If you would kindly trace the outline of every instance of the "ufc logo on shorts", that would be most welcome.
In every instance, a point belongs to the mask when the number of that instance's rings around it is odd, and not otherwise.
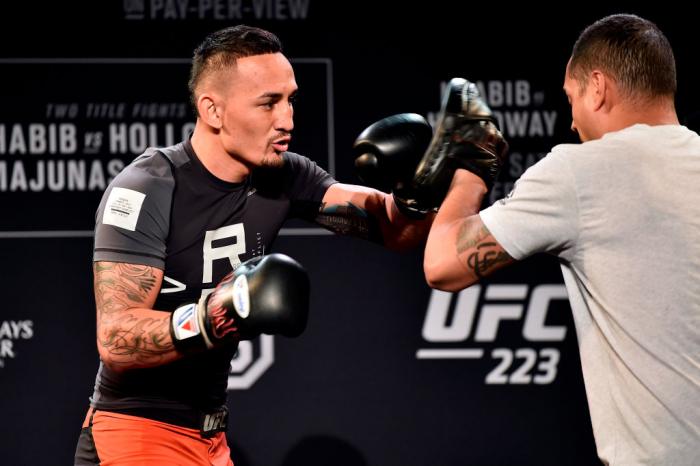
[[[422,348],[417,351],[416,359],[480,359],[485,357],[485,350],[479,344],[492,344],[497,341],[499,330],[504,321],[519,322],[524,342],[559,342],[564,340],[567,330],[565,326],[546,325],[547,313],[553,301],[568,299],[565,286],[549,284],[535,286],[529,294],[529,286],[522,284],[492,284],[484,287],[475,285],[456,294],[434,290],[431,295],[422,331],[424,340],[440,347]],[[509,348],[496,348],[490,351],[490,358],[501,361],[485,378],[487,384],[519,383],[523,384],[532,383],[542,384],[551,383],[556,376],[556,368],[559,358],[559,350],[555,348],[520,348],[513,350]],[[470,341],[469,347],[454,347],[455,343],[465,344]]]
[[[227,410],[223,410],[213,413],[205,414],[201,429],[204,433],[216,431],[221,431],[226,429],[227,421]]]

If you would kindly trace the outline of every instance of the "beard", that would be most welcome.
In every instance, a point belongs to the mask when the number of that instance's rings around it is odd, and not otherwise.
[[[265,155],[262,159],[260,167],[264,168],[281,168],[284,164],[284,160],[282,154],[278,155]]]

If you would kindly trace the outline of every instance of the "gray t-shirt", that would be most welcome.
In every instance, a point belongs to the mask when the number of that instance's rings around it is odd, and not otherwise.
[[[700,465],[700,136],[680,125],[652,126],[637,124],[587,143],[559,145],[519,178],[512,193],[480,213],[482,221],[505,250],[517,260],[541,251],[559,256],[575,321],[588,400],[598,455],[609,465]]]

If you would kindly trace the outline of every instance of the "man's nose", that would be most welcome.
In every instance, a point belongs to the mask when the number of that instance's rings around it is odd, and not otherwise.
[[[276,120],[275,129],[286,132],[290,132],[294,129],[293,114],[293,107],[290,102],[290,104],[281,106]]]

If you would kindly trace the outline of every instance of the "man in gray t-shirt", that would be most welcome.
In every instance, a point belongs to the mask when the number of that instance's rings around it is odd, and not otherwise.
[[[480,205],[495,171],[474,170],[465,163],[454,174],[450,190],[432,226],[425,252],[425,276],[432,287],[452,291],[463,289],[503,266],[542,251],[559,257],[575,321],[593,430],[600,459],[608,465],[700,465],[700,136],[678,123],[674,105],[676,87],[675,62],[668,40],[653,23],[632,15],[613,15],[594,23],[582,33],[575,45],[565,73],[564,88],[572,108],[572,127],[583,143],[558,145],[543,159],[526,171],[506,198],[479,212]],[[469,139],[453,137],[451,145],[470,145]],[[438,148],[425,157],[438,159]],[[493,168],[499,168],[498,158],[492,159]]]

